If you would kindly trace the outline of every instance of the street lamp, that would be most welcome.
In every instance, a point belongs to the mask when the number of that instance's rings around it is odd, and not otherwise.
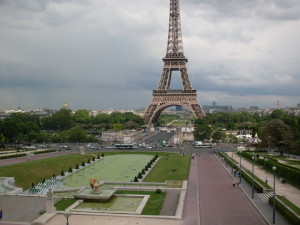
[[[233,146],[232,148],[232,163],[233,161]],[[233,163],[232,165],[232,175],[233,173]]]
[[[276,166],[273,166],[272,169],[274,172],[274,176],[273,191],[273,223],[275,223],[275,176]]]
[[[252,156],[253,163],[252,164],[252,200],[254,197],[254,166],[255,156]]]
[[[240,155],[240,170],[239,174],[240,178],[240,183],[241,185],[242,172],[241,159],[241,151],[239,155]]]
[[[69,211],[65,211],[64,214],[65,218],[66,216],[67,221],[66,225],[69,225],[68,220],[68,219],[71,215],[71,212]]]

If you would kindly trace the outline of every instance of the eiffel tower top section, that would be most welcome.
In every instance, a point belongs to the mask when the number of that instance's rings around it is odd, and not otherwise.
[[[167,47],[166,58],[185,58],[184,56],[182,38],[181,28],[180,15],[180,11],[179,0],[170,0],[170,7],[169,26],[168,43]]]

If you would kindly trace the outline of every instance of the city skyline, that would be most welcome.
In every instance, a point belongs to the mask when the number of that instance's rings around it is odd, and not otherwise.
[[[66,101],[75,109],[99,109],[104,108],[125,109],[133,109],[147,106],[151,98],[152,90],[156,89],[163,65],[162,59],[165,54],[167,39],[169,1],[154,0],[128,1],[105,0],[101,1],[91,0],[82,1],[76,0],[67,1],[47,0],[42,1],[32,0],[12,1],[0,1],[0,25],[1,29],[0,40],[0,109],[15,109],[19,107],[26,110],[36,108],[56,108]],[[198,96],[201,105],[211,105],[214,101],[235,107],[247,107],[254,105],[263,108],[276,108],[279,100],[281,107],[298,105],[300,98],[300,69],[299,65],[300,47],[297,42],[300,37],[300,2],[295,0],[283,1],[225,1],[187,0],[181,2],[181,12],[184,52],[189,61],[188,72],[194,88],[198,91]],[[179,80],[175,77],[173,85],[176,89]]]

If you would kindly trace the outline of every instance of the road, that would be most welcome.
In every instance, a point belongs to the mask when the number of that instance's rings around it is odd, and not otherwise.
[[[248,199],[239,187],[233,187],[233,180],[213,154],[204,154],[197,157],[192,161],[189,180],[189,188],[184,211],[184,220],[182,225],[188,225],[192,224],[199,225],[248,225],[267,225],[267,223]]]

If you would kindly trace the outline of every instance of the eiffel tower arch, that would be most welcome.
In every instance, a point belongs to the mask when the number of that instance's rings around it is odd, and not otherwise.
[[[184,107],[190,110],[196,118],[204,117],[205,114],[200,105],[197,99],[197,91],[192,89],[192,86],[188,76],[187,69],[186,65],[188,61],[184,54],[183,49],[181,29],[180,14],[179,0],[170,0],[170,5],[169,28],[167,48],[166,55],[163,59],[164,65],[162,73],[156,90],[153,89],[152,100],[144,114],[144,121],[146,125],[150,125],[155,122],[156,122],[158,118],[162,111],[171,106],[175,106],[179,105]],[[179,71],[182,84],[182,89],[170,89],[171,78],[174,71]]]

